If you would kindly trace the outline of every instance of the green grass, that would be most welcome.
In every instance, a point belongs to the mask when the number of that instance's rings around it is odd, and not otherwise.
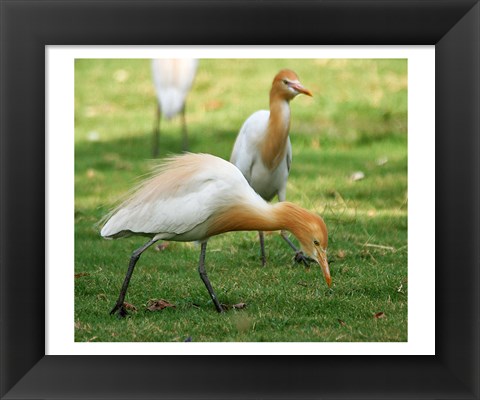
[[[403,60],[243,60],[201,60],[196,80],[188,99],[187,112],[191,151],[211,153],[228,159],[237,133],[244,120],[254,111],[268,107],[268,93],[274,74],[283,67],[293,68],[315,97],[300,96],[291,103],[292,119],[290,135],[293,147],[293,160],[287,195],[288,200],[321,214],[329,229],[329,256],[333,285],[328,289],[318,265],[306,268],[293,262],[293,254],[278,234],[266,235],[267,267],[261,268],[257,232],[237,232],[211,238],[207,248],[206,267],[213,286],[221,302],[227,304],[247,303],[247,308],[218,315],[197,271],[199,246],[192,243],[173,243],[161,253],[151,248],[143,254],[133,275],[125,301],[138,307],[123,321],[108,315],[118,296],[131,253],[147,240],[141,237],[107,241],[99,236],[97,223],[119,197],[131,188],[151,167],[151,135],[153,126],[155,101],[148,60],[77,60],[75,66],[75,273],[75,335],[75,341],[183,341],[190,336],[193,341],[270,341],[372,342],[407,341],[407,251],[407,61]],[[178,119],[162,122],[160,158],[181,151],[181,125]],[[177,307],[154,312],[145,311],[149,299],[165,299]],[[364,171],[364,180],[352,181],[349,177],[356,171]],[[384,318],[373,317],[382,311]]]

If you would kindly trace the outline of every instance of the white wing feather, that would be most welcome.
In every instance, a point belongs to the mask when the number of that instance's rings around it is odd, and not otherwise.
[[[287,143],[286,155],[274,171],[269,170],[263,163],[259,149],[261,143],[265,138],[270,112],[265,110],[260,110],[251,115],[244,123],[239,133],[235,142],[230,160],[242,173],[253,189],[265,200],[270,201],[277,195],[280,201],[284,201],[286,197],[286,185],[292,158],[292,149],[289,137]]]
[[[230,160],[242,173],[250,184],[251,183],[252,175],[252,170],[255,163],[261,162],[259,153],[258,152],[258,145],[263,141],[267,128],[270,112],[266,110],[261,110],[252,114],[243,124],[235,141]]]
[[[156,94],[162,113],[167,119],[171,118],[181,111],[185,104],[186,98],[194,80],[198,64],[198,60],[194,59],[152,59],[152,73]]]

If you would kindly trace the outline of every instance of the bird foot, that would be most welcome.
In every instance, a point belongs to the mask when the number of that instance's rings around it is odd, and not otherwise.
[[[309,266],[309,262],[308,264],[309,259],[304,255],[302,251],[297,251],[295,254],[294,258],[295,262],[299,263],[303,263],[304,266],[307,267]]]
[[[121,319],[125,318],[128,314],[123,304],[118,304],[118,302],[110,312],[110,315],[114,315],[116,314],[119,319]]]

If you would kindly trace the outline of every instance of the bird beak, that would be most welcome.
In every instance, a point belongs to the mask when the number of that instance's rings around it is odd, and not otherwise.
[[[297,84],[296,82],[291,84],[291,87],[297,91],[297,92],[313,97],[313,96],[312,92],[303,86],[298,82]]]
[[[332,281],[329,269],[328,261],[327,260],[326,253],[323,252],[319,254],[318,261],[324,275],[328,287],[330,287]]]

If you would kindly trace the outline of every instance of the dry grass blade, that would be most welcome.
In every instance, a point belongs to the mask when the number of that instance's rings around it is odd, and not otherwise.
[[[396,252],[396,249],[394,247],[390,246],[380,245],[367,243],[363,245],[366,247],[370,247],[375,248],[392,251],[392,252]]]

